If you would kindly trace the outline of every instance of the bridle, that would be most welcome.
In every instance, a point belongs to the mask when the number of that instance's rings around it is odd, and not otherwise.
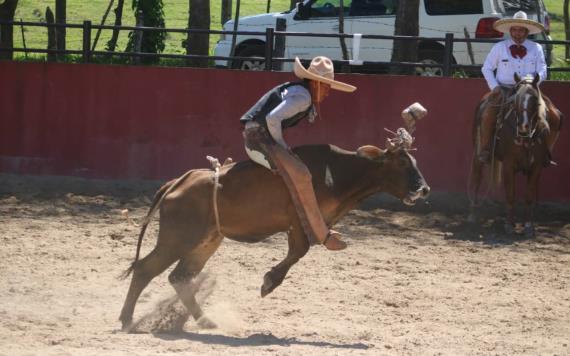
[[[538,116],[539,109],[535,108],[533,114],[525,104],[524,106],[520,103],[522,94],[519,93],[519,89],[521,85],[531,85],[527,82],[520,82],[515,88],[514,93],[505,101],[505,105],[509,108],[503,116],[503,121],[514,130],[514,134],[517,141],[528,140],[532,140],[534,137],[537,131],[539,121]],[[526,117],[530,125],[530,129],[526,132],[521,132],[520,129],[521,124]],[[512,116],[515,120],[508,120]],[[514,143],[520,144],[520,142],[516,142]]]

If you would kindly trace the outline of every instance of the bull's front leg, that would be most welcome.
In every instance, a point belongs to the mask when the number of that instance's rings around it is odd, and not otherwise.
[[[263,284],[261,288],[261,296],[264,297],[270,293],[281,284],[290,268],[302,258],[306,254],[309,249],[309,242],[305,235],[298,219],[296,218],[288,233],[288,253],[284,260],[277,265],[273,267],[270,271],[265,274]]]
[[[511,235],[514,231],[514,215],[515,193],[515,172],[511,162],[505,165],[504,174],[504,183],[506,202],[506,219],[504,227],[505,233]]]
[[[536,204],[538,196],[538,188],[540,177],[541,172],[541,168],[537,164],[531,172],[527,177],[527,183],[525,197],[525,218],[524,231],[525,237],[529,238],[533,238],[535,236],[534,217],[534,211]]]

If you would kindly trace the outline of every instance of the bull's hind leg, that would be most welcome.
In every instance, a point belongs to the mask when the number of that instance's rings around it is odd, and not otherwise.
[[[169,276],[169,281],[176,291],[178,296],[186,308],[202,328],[215,328],[216,324],[203,315],[204,314],[195,297],[200,286],[192,283],[195,278],[202,270],[207,261],[217,249],[222,241],[223,237],[215,233],[194,248],[181,259]]]
[[[133,275],[129,289],[119,318],[122,323],[123,330],[127,329],[131,323],[136,303],[141,293],[151,280],[168,268],[171,264],[175,262],[178,258],[172,251],[157,245],[151,253],[141,260],[136,262],[133,267]]]
[[[288,243],[289,247],[287,255],[284,260],[267,272],[264,277],[264,282],[261,288],[261,296],[263,297],[272,292],[275,288],[281,284],[290,268],[293,265],[309,251],[309,243],[297,218],[294,223],[288,232]]]

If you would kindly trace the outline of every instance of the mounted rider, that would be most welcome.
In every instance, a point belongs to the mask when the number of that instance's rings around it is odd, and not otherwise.
[[[313,243],[318,242],[330,250],[341,250],[346,248],[346,243],[340,239],[340,234],[327,226],[319,209],[312,183],[312,177],[306,166],[292,151],[283,138],[283,130],[294,126],[305,119],[312,123],[317,115],[317,106],[328,96],[330,88],[345,92],[353,92],[357,88],[351,85],[334,80],[333,62],[328,57],[318,56],[311,61],[309,68],[305,69],[298,58],[295,59],[294,73],[302,81],[288,82],[280,85],[270,90],[249,110],[239,119],[244,125],[243,135],[247,155],[255,162],[280,175],[283,179],[288,189],[302,226],[307,238]]]
[[[480,127],[481,131],[479,160],[486,163],[490,162],[491,158],[492,143],[498,118],[502,115],[501,109],[510,95],[515,84],[515,74],[522,78],[539,74],[539,83],[547,78],[547,67],[542,47],[538,44],[528,39],[529,35],[544,32],[544,26],[538,22],[528,19],[525,12],[519,11],[511,18],[500,19],[493,24],[493,28],[497,31],[510,34],[510,38],[497,43],[493,46],[482,67],[482,72],[491,91],[484,96],[483,101]],[[542,119],[539,125],[550,153],[558,137],[561,123],[561,114],[548,97],[542,94],[547,111],[546,122]],[[546,160],[547,165],[555,165],[550,158]]]

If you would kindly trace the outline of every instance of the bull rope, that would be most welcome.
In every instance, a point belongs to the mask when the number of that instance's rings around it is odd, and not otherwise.
[[[219,182],[220,169],[222,166],[217,158],[208,155],[206,157],[212,166],[212,168],[214,171],[214,184],[213,189],[212,200],[214,211],[214,215],[218,234],[222,237],[226,237],[222,234],[220,220],[218,205],[218,201],[217,197],[219,188],[222,188],[222,186]],[[228,158],[224,163],[224,165],[229,162],[233,162],[231,158]]]

